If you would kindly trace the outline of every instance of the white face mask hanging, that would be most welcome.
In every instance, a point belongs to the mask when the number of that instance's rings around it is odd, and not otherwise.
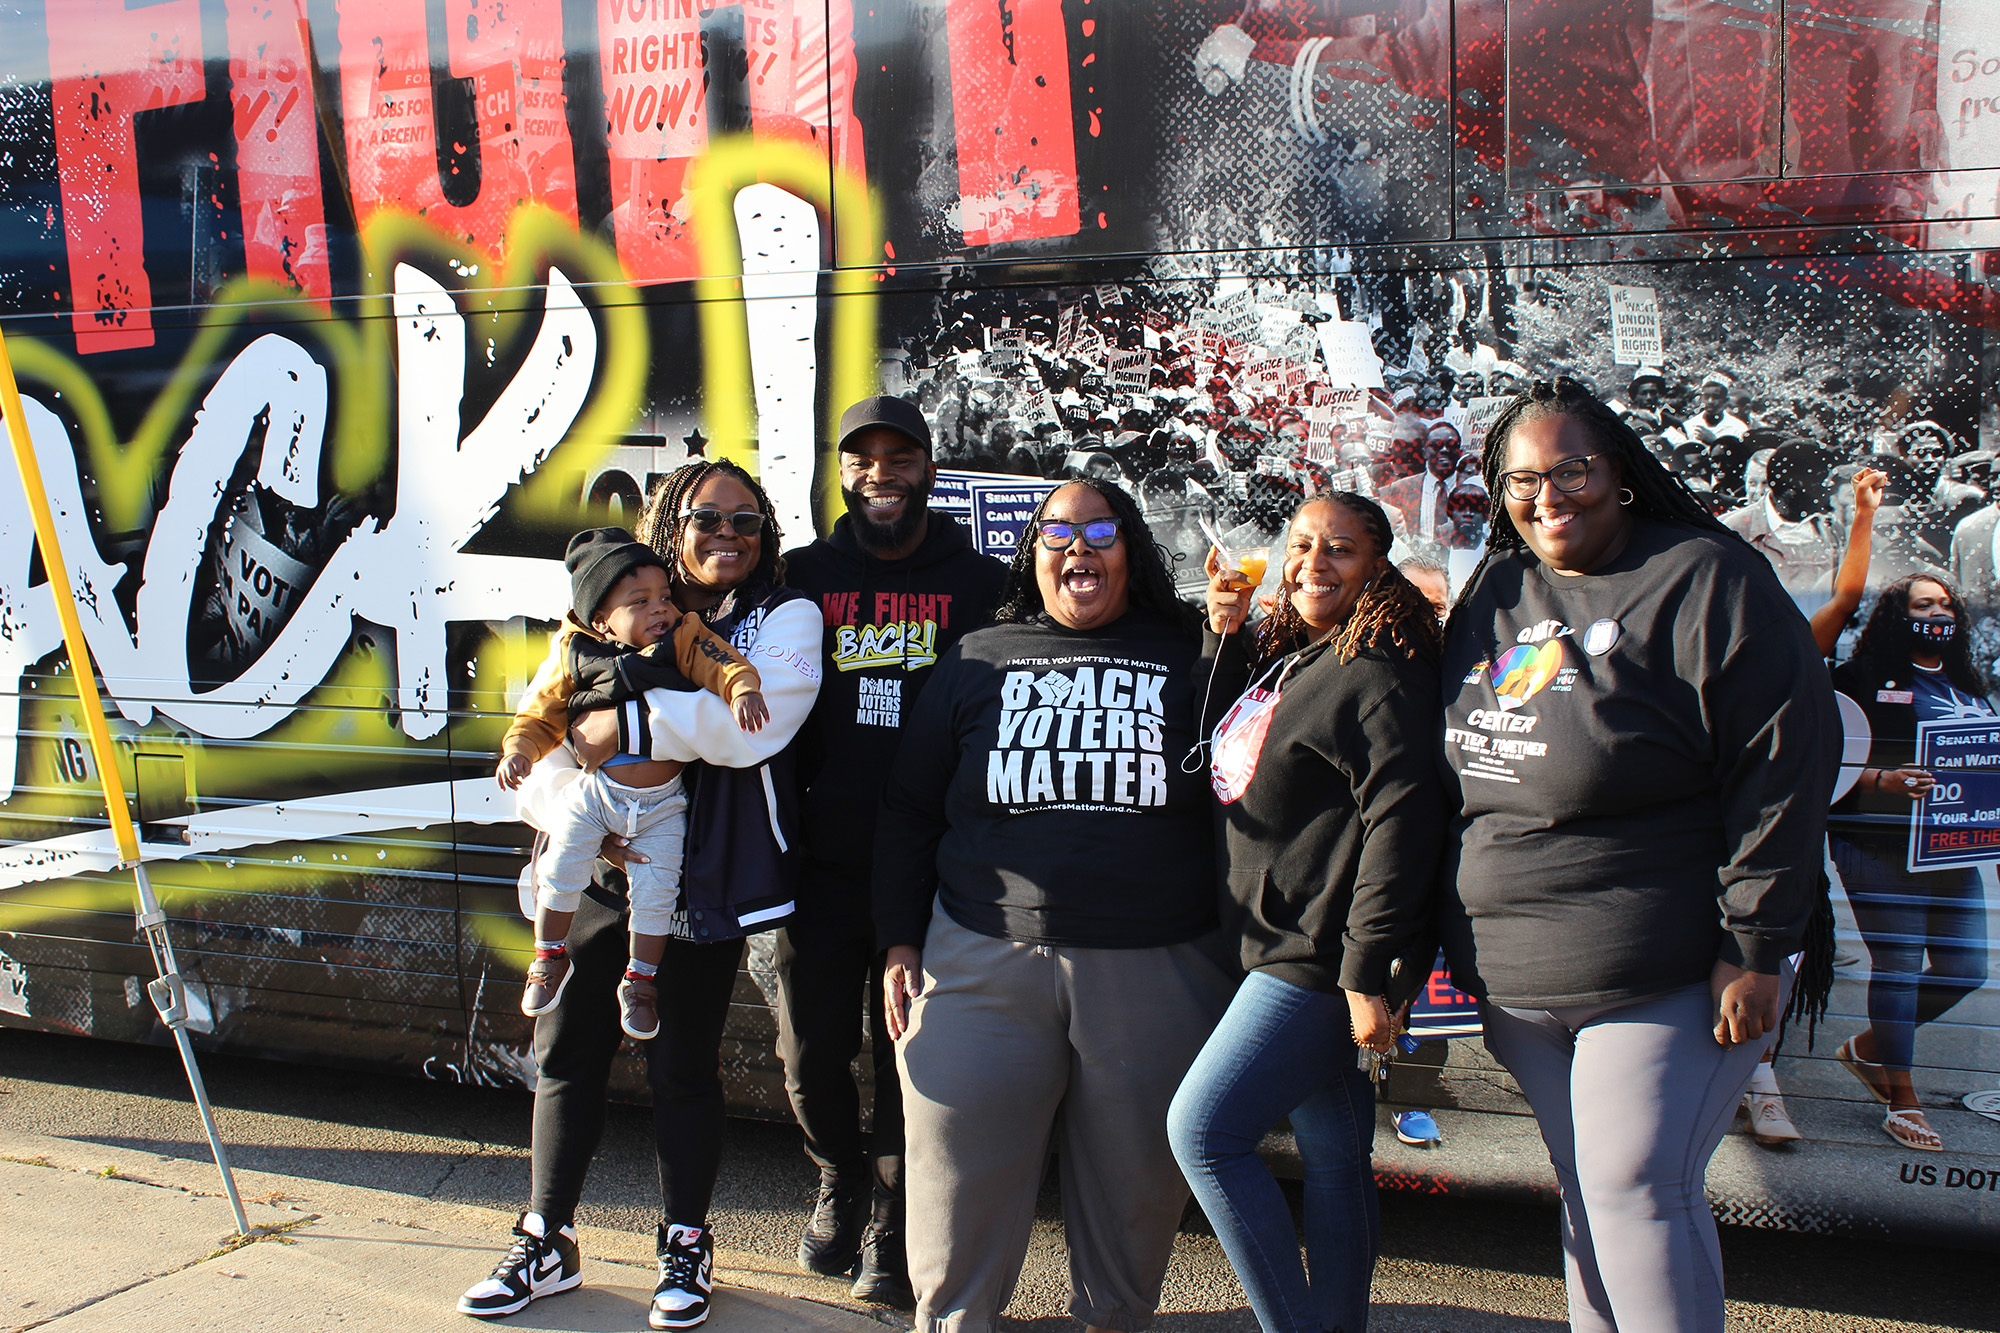
[[[1211,754],[1210,771],[1211,787],[1224,805],[1238,801],[1253,780],[1273,715],[1281,696],[1285,676],[1297,660],[1296,652],[1271,665],[1259,679],[1239,697],[1215,728],[1210,743]],[[1276,673],[1278,679],[1267,689],[1264,683]]]

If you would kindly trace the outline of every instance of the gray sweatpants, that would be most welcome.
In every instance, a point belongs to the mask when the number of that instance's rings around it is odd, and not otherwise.
[[[614,780],[615,767],[583,773],[560,792],[549,832],[550,842],[538,866],[538,906],[549,911],[576,912],[607,834],[621,835],[650,860],[628,864],[630,931],[647,935],[669,935],[678,898],[688,801],[679,775],[658,786],[632,787]]]
[[[1036,1198],[1052,1139],[1059,1142],[1062,1203],[1071,1279],[1071,1314],[1098,1327],[1137,1331],[1151,1324],[1174,1239],[1189,1193],[1168,1146],[1165,1117],[1174,1092],[1228,1002],[1235,978],[1217,961],[1212,941],[1130,950],[1027,945],[979,935],[935,910],[923,955],[924,988],[897,1051],[905,1098],[908,1260],[918,1300],[917,1329],[990,1333],[1011,1298],[1029,1243]]]
[[[1705,1170],[1766,1047],[1762,1040],[1725,1048],[1714,1039],[1714,1005],[1707,982],[1618,1004],[1529,1010],[1482,1004],[1486,1047],[1519,1082],[1532,1108],[1561,1185],[1566,1281],[1572,1333],[1723,1333],[1723,1279],[1717,1229],[1704,1192]]]

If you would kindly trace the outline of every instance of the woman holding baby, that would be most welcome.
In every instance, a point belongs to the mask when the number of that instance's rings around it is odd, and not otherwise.
[[[677,906],[665,922],[653,984],[657,1034],[644,1047],[653,1102],[663,1206],[657,1241],[660,1275],[648,1323],[655,1329],[693,1328],[707,1318],[714,1245],[706,1220],[719,1166],[723,1113],[719,1047],[746,934],[779,926],[791,908],[784,847],[797,839],[772,835],[793,813],[777,801],[792,791],[789,747],[817,697],[822,616],[814,602],[783,587],[780,535],[769,498],[751,476],[727,461],[695,460],[657,482],[633,534],[665,563],[672,618],[690,612],[756,671],[765,719],[752,730],[726,690],[655,688],[616,708],[570,711],[570,748],[593,770],[622,754],[656,764],[692,766],[678,778],[688,786],[688,840]],[[514,1313],[536,1298],[582,1284],[573,1220],[587,1170],[602,1133],[610,1066],[622,1040],[619,988],[630,984],[638,951],[628,946],[627,864],[644,858],[613,833],[600,844],[604,859],[567,922],[561,994],[535,1023],[538,1071],[532,1139],[533,1184],[529,1208],[517,1224],[514,1245],[493,1272],[460,1298],[459,1311],[484,1318]],[[522,788],[524,815],[554,805],[549,793],[570,763],[558,748],[534,767]]]

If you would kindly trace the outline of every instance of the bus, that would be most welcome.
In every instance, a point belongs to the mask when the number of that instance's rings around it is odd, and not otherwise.
[[[935,499],[1007,555],[1035,498],[1064,475],[1106,476],[1138,497],[1193,598],[1211,526],[1235,545],[1268,541],[1297,498],[1328,485],[1381,494],[1429,466],[1446,504],[1398,506],[1399,558],[1455,588],[1476,562],[1491,510],[1474,463],[1486,424],[1525,383],[1567,374],[1614,404],[1665,462],[1767,552],[1804,609],[1822,604],[1853,517],[1851,479],[1864,464],[1888,473],[1870,592],[1910,571],[1947,570],[1964,588],[1977,669],[2000,666],[2000,29],[1986,0],[138,0],[20,0],[0,10],[0,316],[92,658],[68,661],[21,487],[0,483],[0,1025],[134,1042],[164,1041],[71,670],[96,672],[149,869],[180,951],[200,1047],[528,1087],[536,1067],[517,996],[532,944],[519,893],[530,838],[491,773],[500,736],[567,600],[563,542],[579,526],[630,521],[652,480],[691,456],[736,458],[771,490],[789,543],[826,529],[838,509],[829,419],[867,392],[905,395],[933,422],[943,474]],[[1947,942],[1979,969],[1972,993],[1921,1031],[1914,1077],[1946,1151],[1908,1152],[1833,1051],[1868,1022],[1872,953],[1834,871],[1839,981],[1818,1032],[1789,1031],[1775,1068],[1804,1140],[1782,1151],[1732,1137],[1710,1177],[1719,1213],[1754,1225],[1989,1244],[2000,1238],[2000,1006],[1990,981],[2000,800],[1976,765],[1962,773],[1973,822],[1949,835],[1983,892]],[[1441,1150],[1384,1154],[1384,1182],[1435,1191],[1546,1188],[1524,1102],[1478,1041],[1475,1007],[1439,973],[1419,1002],[1420,1050],[1395,1065],[1388,1097],[1451,1112]],[[723,1052],[734,1111],[782,1118],[769,936],[752,941]],[[645,1096],[629,1053],[618,1088]]]

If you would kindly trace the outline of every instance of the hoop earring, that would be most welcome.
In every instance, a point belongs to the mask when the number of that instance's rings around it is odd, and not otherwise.
[[[1619,493],[1620,495],[1620,504],[1624,506],[1630,506],[1633,502],[1635,498],[1634,493],[1628,488],[1621,488]]]

